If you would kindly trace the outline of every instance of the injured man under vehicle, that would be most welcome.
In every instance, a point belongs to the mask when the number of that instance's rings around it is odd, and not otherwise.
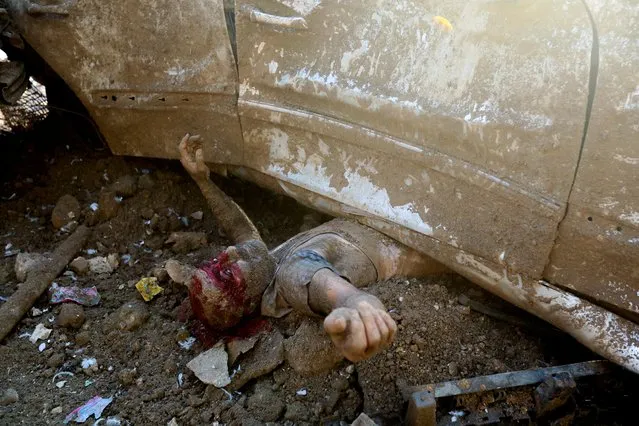
[[[223,330],[235,326],[242,318],[251,314],[260,308],[263,316],[280,317],[294,310],[310,315],[324,317],[324,327],[338,351],[349,360],[355,362],[369,358],[391,344],[398,328],[384,306],[377,298],[360,289],[374,282],[396,276],[416,277],[444,271],[445,267],[430,258],[370,228],[353,221],[336,219],[294,237],[269,252],[254,225],[239,206],[210,180],[210,172],[203,159],[202,145],[198,136],[186,135],[180,143],[181,162],[198,185],[219,225],[235,244],[198,269],[174,263],[166,266],[172,278],[187,285],[192,309],[195,316],[207,326],[215,330]]]

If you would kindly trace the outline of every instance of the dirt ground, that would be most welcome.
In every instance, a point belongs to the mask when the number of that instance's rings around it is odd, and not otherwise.
[[[69,194],[77,199],[82,207],[79,221],[92,226],[92,234],[81,255],[87,258],[115,254],[120,263],[113,273],[79,275],[67,272],[54,281],[61,286],[96,287],[102,299],[99,305],[82,309],[86,319],[79,329],[58,325],[62,305],[52,305],[45,294],[0,347],[0,397],[7,388],[17,390],[18,400],[0,407],[0,425],[60,425],[67,414],[96,395],[114,398],[102,415],[114,424],[152,425],[259,424],[348,424],[364,411],[379,424],[400,424],[406,408],[400,392],[405,386],[597,359],[570,339],[535,321],[530,327],[518,327],[477,312],[458,302],[462,295],[491,308],[533,321],[457,275],[449,274],[419,280],[399,278],[371,285],[369,290],[383,301],[399,325],[398,337],[392,347],[372,359],[354,366],[343,361],[330,371],[313,377],[299,375],[287,362],[230,394],[200,382],[185,365],[204,349],[200,340],[187,350],[178,344],[191,334],[190,324],[181,321],[181,307],[187,293],[158,270],[171,258],[197,264],[208,259],[227,245],[197,188],[176,161],[113,157],[94,137],[92,141],[49,123],[32,134],[0,139],[0,243],[6,254],[0,257],[0,296],[9,297],[19,285],[14,270],[15,252],[42,253],[51,251],[68,235],[53,228],[50,215],[61,196]],[[222,188],[247,210],[271,248],[305,228],[329,219],[302,207],[294,201],[238,181],[218,179]],[[636,379],[628,373],[622,372],[579,382],[574,423],[622,424],[636,397]],[[510,415],[504,422],[512,423],[516,412],[524,418],[534,406],[529,390],[498,397],[446,401],[440,410],[486,409],[491,403]],[[188,253],[176,253],[164,243],[172,231],[201,231],[207,234],[209,245]],[[120,330],[112,317],[121,306],[132,301],[149,315],[141,315],[139,327],[131,331]],[[141,277],[158,275],[164,291],[146,304],[134,286]],[[303,318],[295,315],[271,323],[270,327],[290,340]],[[124,177],[137,185],[105,212],[106,200],[115,199],[108,190]],[[39,323],[53,330],[48,339],[31,344],[28,337]],[[301,351],[312,362],[322,363],[320,351]],[[96,359],[96,366],[83,368],[83,360]],[[90,205],[102,202],[101,210],[94,212]],[[84,424],[98,424],[92,418]]]

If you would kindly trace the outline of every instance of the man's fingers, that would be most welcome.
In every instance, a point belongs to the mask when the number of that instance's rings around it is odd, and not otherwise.
[[[330,316],[325,319],[324,323],[325,331],[331,335],[331,337],[339,335],[344,333],[348,327],[348,323],[346,319],[342,316]]]
[[[182,139],[180,143],[179,144],[179,150],[181,155],[183,156],[187,154],[188,154],[187,147],[188,141],[190,137],[191,136],[187,133]]]
[[[390,342],[390,331],[386,323],[381,314],[377,313],[375,317],[376,324],[381,336],[380,347],[386,347]]]
[[[390,334],[389,338],[389,342],[393,342],[395,335],[397,331],[397,326],[395,322],[388,313],[384,312],[382,315],[382,317],[384,321],[388,327]]]
[[[204,164],[204,157],[203,150],[200,148],[196,150],[195,155],[195,159],[197,164],[202,165]]]
[[[362,319],[363,324],[365,329],[367,342],[366,352],[375,352],[379,347],[381,340],[380,330],[377,325],[375,311],[369,307],[365,307],[359,310],[359,314]]]

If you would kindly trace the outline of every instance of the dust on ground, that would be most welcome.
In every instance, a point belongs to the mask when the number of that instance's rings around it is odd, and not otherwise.
[[[8,252],[50,252],[67,235],[52,228],[51,214],[60,197],[69,193],[81,203],[80,221],[93,226],[93,231],[82,255],[87,258],[116,254],[120,265],[112,274],[62,274],[55,282],[62,286],[96,287],[102,297],[99,306],[83,308],[86,320],[79,329],[58,326],[61,305],[50,305],[45,294],[0,347],[0,393],[9,388],[17,390],[18,401],[0,408],[0,424],[59,425],[68,413],[94,396],[114,397],[102,416],[137,425],[164,425],[174,419],[178,425],[225,424],[346,424],[365,411],[380,424],[398,424],[406,408],[400,392],[404,386],[573,362],[595,358],[567,337],[528,331],[482,315],[457,302],[460,294],[504,310],[512,309],[457,275],[449,274],[422,279],[393,279],[371,285],[369,290],[383,301],[400,327],[397,339],[388,350],[356,366],[343,361],[331,371],[312,378],[299,375],[285,362],[271,373],[252,381],[232,395],[200,382],[185,365],[204,349],[199,341],[188,350],[180,346],[189,326],[180,320],[180,308],[187,291],[159,273],[164,291],[150,302],[144,303],[134,285],[140,278],[158,274],[157,269],[172,257],[195,265],[210,258],[229,243],[217,227],[197,187],[176,162],[116,157],[56,128],[0,142],[2,177],[0,208],[0,244],[10,256],[0,258],[0,296],[9,297],[18,284],[14,271],[15,257]],[[259,229],[271,248],[305,228],[328,219],[286,198],[238,181],[219,179],[217,183],[243,207]],[[601,402],[579,418],[592,420],[592,409],[608,420],[617,419],[634,396],[617,376],[611,381],[597,381],[581,391],[584,397]],[[172,231],[206,232],[209,245],[189,253],[176,253],[164,244]],[[141,310],[138,329],[126,332],[113,325],[112,317],[120,307],[133,300]],[[135,184],[106,212],[94,211],[91,205],[113,199],[113,183],[123,180]],[[272,323],[288,339],[294,334],[302,318],[295,314]],[[39,323],[54,330],[46,340],[32,344],[27,337]],[[526,412],[530,399],[510,396],[507,403]],[[97,364],[83,369],[82,361],[94,358]],[[606,392],[596,392],[600,385],[613,390],[615,399]],[[450,410],[466,403],[450,402]]]

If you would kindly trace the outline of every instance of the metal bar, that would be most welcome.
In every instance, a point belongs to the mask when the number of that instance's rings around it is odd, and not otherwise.
[[[589,361],[587,362],[538,369],[510,372],[459,380],[406,388],[403,393],[407,400],[414,392],[429,391],[437,398],[482,392],[529,385],[541,383],[548,377],[558,373],[566,372],[575,378],[608,373],[611,369],[611,363],[607,361]]]

